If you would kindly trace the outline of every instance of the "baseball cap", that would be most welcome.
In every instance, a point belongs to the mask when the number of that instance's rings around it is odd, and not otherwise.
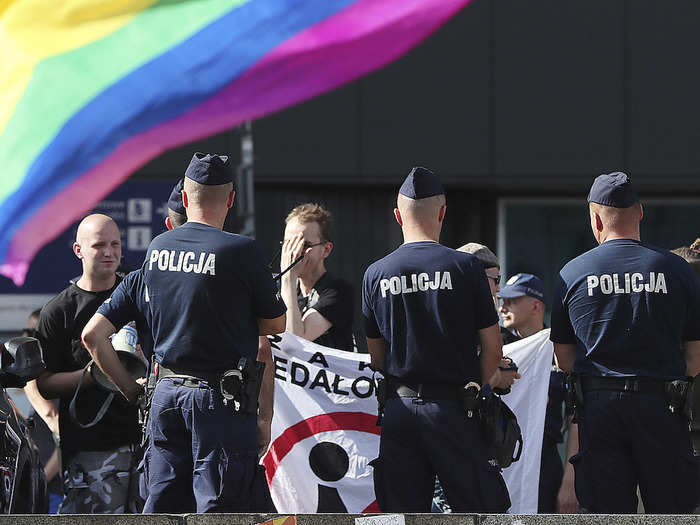
[[[498,293],[498,297],[503,298],[515,298],[525,296],[529,296],[544,301],[544,286],[542,280],[538,277],[534,275],[525,273],[518,273],[510,278]]]
[[[233,173],[228,156],[196,152],[193,157],[185,173],[185,177],[204,185],[221,185],[233,182]]]
[[[184,178],[181,178],[174,187],[170,195],[168,202],[168,208],[173,211],[180,214],[185,215],[186,213],[182,198],[182,191],[184,183]]]
[[[444,194],[443,189],[438,177],[429,169],[421,167],[414,167],[404,181],[399,191],[400,194],[412,199],[416,200]]]
[[[607,206],[618,208],[627,208],[638,202],[638,198],[629,178],[625,173],[618,172],[607,174],[602,174],[595,179],[590,189],[587,201]]]

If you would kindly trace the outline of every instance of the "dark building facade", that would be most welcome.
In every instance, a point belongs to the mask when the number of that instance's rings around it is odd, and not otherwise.
[[[254,122],[256,234],[270,258],[276,251],[287,212],[299,202],[324,202],[335,215],[335,247],[328,268],[356,283],[357,302],[364,267],[401,243],[400,231],[391,214],[398,184],[413,165],[429,166],[440,174],[448,191],[448,213],[442,242],[455,247],[472,240],[490,245],[504,261],[503,275],[526,271],[542,275],[550,291],[553,277],[563,262],[593,246],[584,198],[594,175],[622,169],[630,174],[647,206],[642,236],[665,249],[688,243],[700,235],[700,73],[695,65],[700,43],[700,3],[692,0],[568,0],[560,1],[476,0],[414,51],[380,71],[316,99]],[[239,155],[240,139],[235,130],[168,152],[141,169],[134,178],[180,178],[194,149]]]

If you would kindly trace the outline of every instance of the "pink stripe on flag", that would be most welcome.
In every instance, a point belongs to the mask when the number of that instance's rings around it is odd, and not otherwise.
[[[18,286],[23,283],[30,260],[45,242],[56,237],[76,219],[88,211],[135,170],[165,150],[233,127],[245,121],[261,117],[330,90],[379,68],[400,56],[425,38],[471,0],[358,0],[355,4],[318,24],[299,33],[274,49],[255,66],[209,100],[180,117],[164,123],[123,142],[103,161],[56,195],[16,232],[9,248],[6,263],[0,266],[0,272],[12,278]]]

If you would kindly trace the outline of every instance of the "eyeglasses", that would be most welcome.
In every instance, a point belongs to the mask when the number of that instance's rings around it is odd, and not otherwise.
[[[303,246],[304,250],[317,246],[325,244],[328,241],[321,241],[314,243],[308,242],[310,241],[305,241]],[[281,240],[279,244],[280,244],[281,247],[283,245],[285,241]]]
[[[493,280],[496,285],[499,285],[501,280],[501,275],[491,276],[493,275],[486,274],[487,277]]]

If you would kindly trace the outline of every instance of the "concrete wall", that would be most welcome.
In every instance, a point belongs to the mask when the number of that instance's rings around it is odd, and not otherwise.
[[[484,515],[459,514],[405,514],[405,525],[590,525],[683,525],[700,524],[700,516],[692,515],[677,516],[631,515]],[[80,516],[76,515],[58,516],[37,515],[31,516],[0,516],[0,525],[253,525],[281,515],[245,514],[202,514],[198,515],[138,515]],[[297,525],[354,525],[355,517],[367,517],[372,515],[326,514],[297,515]]]

